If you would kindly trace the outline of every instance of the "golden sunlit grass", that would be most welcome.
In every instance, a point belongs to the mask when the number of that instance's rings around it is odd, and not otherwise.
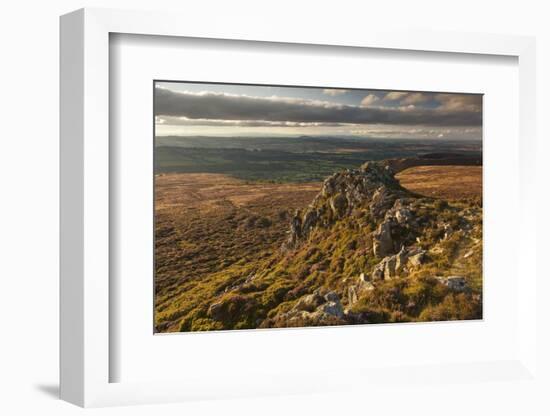
[[[419,166],[417,167],[409,168],[397,174],[396,177],[404,187],[412,191],[425,196],[437,198],[451,199],[472,198],[480,200],[482,196],[482,166]]]

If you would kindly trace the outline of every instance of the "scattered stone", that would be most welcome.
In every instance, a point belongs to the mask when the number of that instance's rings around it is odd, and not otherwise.
[[[416,247],[408,248],[402,247],[400,251],[395,255],[386,257],[374,267],[372,274],[372,280],[385,280],[398,277],[401,272],[405,270],[407,265],[417,266],[423,262],[425,257],[426,251]]]
[[[350,305],[350,306],[356,303],[358,299],[357,291],[354,286],[350,286],[347,291],[348,299],[348,305]]]
[[[399,224],[404,224],[409,222],[412,218],[412,214],[410,210],[406,208],[400,208],[395,211],[395,217],[396,219]]]
[[[327,302],[339,302],[339,298],[337,294],[333,291],[329,291],[324,297]]]
[[[419,266],[424,263],[426,256],[426,251],[421,249],[419,249],[419,250],[413,253],[409,253],[408,262],[411,266],[415,267]]]
[[[331,301],[327,302],[319,307],[317,311],[321,312],[340,318],[344,316],[343,308],[341,304],[339,299],[336,300],[338,301]]]
[[[323,297],[317,293],[311,293],[313,294],[306,295],[300,298],[297,302],[292,309],[296,311],[307,311],[311,312],[315,310],[319,305],[321,305],[324,301]]]
[[[435,278],[441,283],[448,287],[450,289],[454,291],[463,291],[468,288],[466,278],[462,276],[450,276],[446,277],[442,276],[436,276]]]

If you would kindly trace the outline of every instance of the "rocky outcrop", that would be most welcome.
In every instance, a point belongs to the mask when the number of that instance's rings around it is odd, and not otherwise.
[[[409,286],[414,292],[425,285],[425,292],[430,296],[436,279],[449,290],[436,286],[438,293],[463,292],[469,296],[474,292],[466,283],[470,277],[454,276],[428,278],[434,274],[469,272],[462,268],[441,266],[446,261],[454,262],[457,257],[468,259],[473,256],[472,244],[480,244],[469,236],[480,233],[480,209],[472,205],[466,206],[462,203],[452,204],[411,193],[400,186],[391,168],[383,162],[368,162],[356,170],[347,170],[334,174],[325,180],[320,191],[308,207],[294,213],[281,254],[284,262],[299,265],[300,274],[296,284],[300,290],[292,290],[281,308],[267,317],[262,324],[267,327],[327,325],[409,319],[416,319],[420,312],[417,299],[404,304],[397,314],[390,305],[380,306],[376,300],[394,302],[393,298],[387,300],[385,295]],[[311,286],[331,288],[334,292],[315,292],[306,294]]]
[[[377,229],[373,235],[373,252],[376,257],[383,257],[394,252],[394,242],[392,236],[392,221],[388,220],[379,225]]]
[[[409,265],[414,267],[421,264],[426,255],[427,252],[417,247],[412,247],[408,248],[402,247],[398,253],[394,255],[385,257],[382,261],[375,266],[372,273],[372,280],[376,281],[383,280],[388,280],[397,277],[399,277],[402,272],[407,271],[407,266]]]
[[[367,292],[374,290],[375,287],[372,281],[370,280],[368,275],[364,273],[361,273],[354,284],[349,285],[345,291],[343,296],[347,297],[347,305],[351,306],[356,303],[361,296]]]
[[[413,213],[408,205],[414,200],[411,198],[400,198],[394,200],[393,206],[385,211],[384,219],[373,234],[373,252],[376,257],[384,257],[388,255],[393,254],[409,240],[413,240],[414,228],[416,224]],[[401,238],[396,238],[397,234]]]
[[[342,304],[339,297],[334,291],[330,291],[322,295],[321,290],[317,289],[311,294],[301,297],[289,311],[284,313],[280,313],[271,319],[266,320],[263,326],[277,326],[282,323],[286,326],[291,326],[300,325],[306,322],[311,325],[318,325],[343,323],[344,311]]]
[[[334,174],[324,181],[321,191],[305,210],[296,212],[291,222],[286,241],[282,248],[289,249],[295,248],[299,243],[307,238],[313,228],[318,227],[327,227],[339,220],[346,217],[354,210],[359,208],[368,210],[374,220],[382,220],[386,212],[394,206],[396,199],[407,197],[412,197],[411,193],[400,186],[390,167],[378,162],[367,162],[356,170],[347,170]],[[400,221],[405,220],[408,213],[404,210],[398,214]]]

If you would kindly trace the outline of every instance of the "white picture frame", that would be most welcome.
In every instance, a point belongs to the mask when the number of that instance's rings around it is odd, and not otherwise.
[[[395,379],[400,370],[383,368],[355,374],[343,369],[337,373],[328,373],[323,383],[317,374],[280,374],[252,382],[240,381],[231,386],[217,385],[206,379],[136,383],[110,383],[109,365],[115,358],[109,348],[110,268],[109,250],[110,200],[109,114],[109,37],[112,33],[271,42],[286,44],[329,45],[336,47],[376,48],[447,53],[515,56],[519,63],[520,210],[518,255],[523,275],[517,295],[518,318],[521,322],[517,356],[505,361],[458,364],[451,362],[403,370],[422,382],[434,382],[442,372],[466,382],[481,383],[480,374],[491,374],[491,379],[538,382],[536,354],[537,342],[535,244],[536,218],[528,213],[535,212],[533,173],[535,168],[535,42],[533,38],[502,35],[385,30],[370,28],[331,33],[314,26],[309,31],[289,30],[282,31],[275,25],[240,27],[238,33],[230,23],[209,27],[199,20],[185,19],[177,14],[93,9],[83,9],[61,17],[61,338],[61,398],[83,407],[163,402],[224,397],[245,397],[266,394],[291,394],[346,390],[371,385],[374,381]]]

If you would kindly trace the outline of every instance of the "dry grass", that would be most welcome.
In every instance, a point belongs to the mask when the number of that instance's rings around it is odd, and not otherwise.
[[[155,177],[155,219],[156,223],[155,270],[156,312],[163,311],[193,283],[235,265],[255,262],[279,247],[285,238],[291,214],[297,209],[307,206],[320,189],[321,183],[281,184],[250,183],[219,174],[160,174]]]
[[[420,166],[407,169],[396,175],[402,186],[414,192],[425,196],[452,200],[463,199],[474,199],[481,200],[482,196],[482,166]]]

